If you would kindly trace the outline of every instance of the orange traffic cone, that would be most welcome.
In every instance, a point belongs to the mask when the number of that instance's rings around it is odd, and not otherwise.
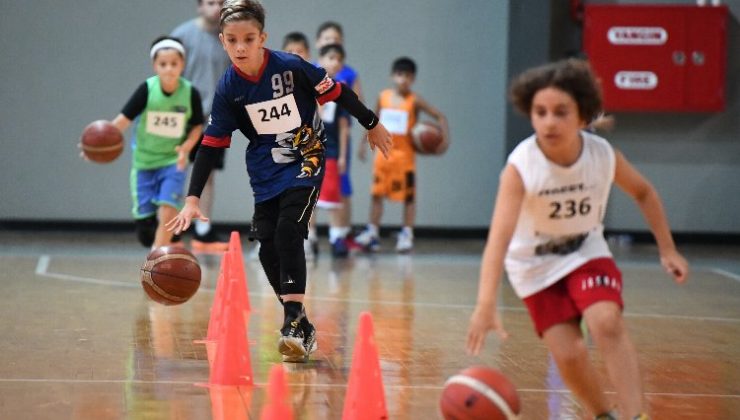
[[[209,393],[211,401],[211,411],[213,420],[249,420],[249,408],[251,401],[251,390],[246,387],[222,386],[214,386],[209,387]]]
[[[241,309],[228,300],[228,296],[233,294],[235,286],[234,282],[229,282],[229,288],[223,314],[223,319],[217,344],[215,357],[211,369],[209,381],[209,385],[253,385],[253,380],[245,321]]]
[[[281,364],[276,364],[271,367],[269,377],[267,388],[267,402],[262,408],[260,420],[293,420],[293,415],[292,408],[289,401],[288,389],[283,368]]]
[[[213,302],[211,306],[208,326],[206,338],[203,340],[194,340],[194,343],[206,345],[207,355],[210,367],[212,366],[216,351],[216,344],[218,340],[218,335],[221,329],[220,326],[223,317],[224,301],[226,297],[228,285],[228,278],[225,273],[230,271],[229,266],[230,264],[229,253],[224,253],[222,259],[216,286],[216,289]]]
[[[240,237],[239,233],[236,231],[232,231],[229,244],[229,253],[231,253],[230,275],[232,279],[239,282],[238,297],[243,301],[243,307],[245,311],[250,311],[251,308],[249,298],[246,281],[246,275]]]
[[[359,324],[353,352],[353,357],[343,412],[342,420],[373,420],[388,419],[377,347],[374,337],[372,315],[368,312],[361,312],[359,320]]]

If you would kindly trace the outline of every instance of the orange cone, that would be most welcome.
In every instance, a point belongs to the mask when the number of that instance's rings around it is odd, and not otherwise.
[[[216,286],[216,289],[213,302],[211,306],[208,326],[206,338],[203,340],[194,340],[194,343],[206,345],[207,355],[209,366],[212,366],[216,351],[216,345],[221,328],[221,324],[223,316],[224,302],[227,293],[228,283],[225,273],[229,272],[229,268],[230,262],[228,253],[224,253],[222,259]]]
[[[221,386],[213,386],[208,388],[211,401],[211,411],[213,420],[249,420],[249,406],[251,402],[251,391],[245,387]]]
[[[282,365],[276,364],[271,367],[269,377],[267,388],[267,394],[266,403],[262,408],[260,420],[293,420],[293,415],[292,408],[289,401],[289,394],[284,371]]]
[[[228,300],[228,296],[234,293],[234,282],[229,282],[229,288],[223,314],[223,322],[221,326],[221,333],[217,341],[216,352],[210,372],[209,385],[253,385],[253,379],[247,339],[246,327],[241,309]]]
[[[230,275],[234,280],[239,282],[239,298],[243,300],[243,307],[246,312],[251,310],[246,282],[246,276],[243,256],[239,232],[235,231],[232,231],[229,244],[229,253],[231,253]]]
[[[384,390],[380,368],[377,346],[374,337],[372,315],[368,312],[361,312],[359,320],[359,324],[353,352],[353,357],[343,412],[342,420],[373,420],[388,419],[387,413]]]

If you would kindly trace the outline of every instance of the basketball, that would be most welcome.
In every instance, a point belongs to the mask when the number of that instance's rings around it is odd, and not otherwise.
[[[99,163],[107,163],[116,159],[123,152],[123,136],[119,129],[110,122],[105,120],[98,120],[91,123],[84,128],[80,140],[82,151],[89,160]]]
[[[412,138],[414,149],[421,154],[442,154],[446,149],[441,148],[443,142],[442,131],[438,125],[430,122],[419,122],[412,129]]]
[[[200,286],[201,276],[201,270],[197,260],[187,249],[176,246],[164,246],[150,252],[145,263],[141,268],[141,281],[143,289],[152,300],[165,305],[176,305],[184,303],[194,295]]]
[[[506,420],[517,419],[520,411],[520,401],[515,387],[502,373],[495,369],[483,366],[475,366],[463,370],[446,381],[440,400],[440,410],[443,417],[448,420]]]

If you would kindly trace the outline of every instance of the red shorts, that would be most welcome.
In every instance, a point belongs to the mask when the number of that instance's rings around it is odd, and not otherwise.
[[[320,191],[317,206],[321,208],[328,209],[340,208],[342,205],[341,199],[340,178],[337,159],[327,158],[325,162],[324,173],[324,177]]]
[[[562,279],[545,289],[524,299],[537,332],[541,336],[549,327],[575,319],[580,320],[584,310],[592,304],[602,301],[609,301],[617,303],[623,309],[622,292],[622,276],[612,258],[598,258],[589,261],[577,268]]]

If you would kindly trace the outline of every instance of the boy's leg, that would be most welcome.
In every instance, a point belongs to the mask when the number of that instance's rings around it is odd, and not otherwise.
[[[279,213],[275,233],[275,244],[280,262],[280,270],[281,292],[284,303],[284,321],[281,331],[281,337],[278,343],[280,352],[289,359],[304,358],[316,348],[314,326],[308,321],[303,304],[306,286],[306,263],[303,245],[308,233],[308,224],[318,197],[318,188],[297,188],[285,191],[280,196]]]
[[[280,278],[280,262],[275,243],[275,231],[277,220],[279,198],[274,198],[264,202],[256,203],[252,221],[252,236],[259,241],[259,247],[258,256],[266,276],[278,299],[282,304]]]
[[[596,371],[589,359],[588,351],[577,321],[557,324],[547,329],[543,334],[542,338],[555,361],[562,379],[577,398],[595,416],[609,411],[609,404],[604,394]]]
[[[642,413],[643,407],[641,381],[636,351],[627,331],[619,305],[613,302],[603,301],[589,306],[584,312],[584,317],[589,328],[591,335],[602,354],[612,384],[615,388],[621,412],[629,418]]]
[[[169,245],[172,239],[173,233],[167,229],[166,224],[172,219],[177,216],[178,210],[170,205],[166,204],[160,205],[157,213],[159,222],[156,230],[154,242],[151,249],[155,249],[159,247]]]

